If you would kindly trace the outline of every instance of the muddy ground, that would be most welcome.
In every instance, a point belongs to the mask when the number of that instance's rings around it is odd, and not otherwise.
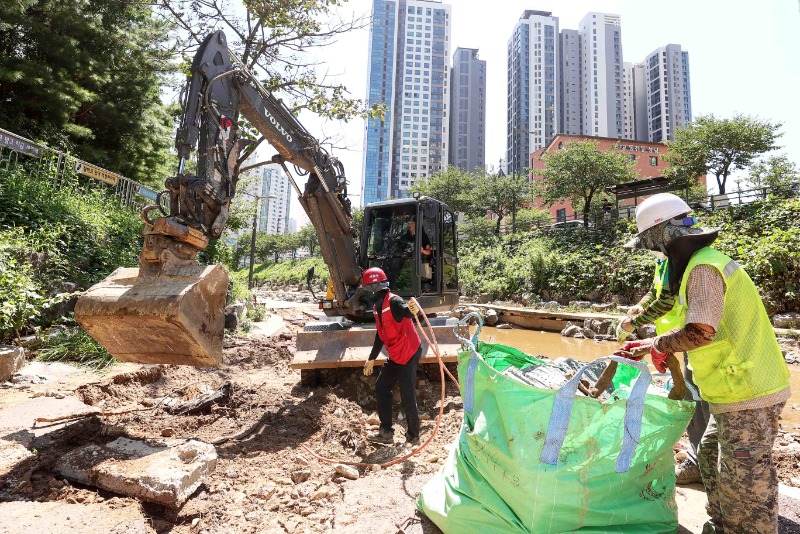
[[[311,316],[299,308],[275,311],[286,319],[286,329],[276,337],[257,339],[226,337],[223,364],[214,369],[170,366],[143,366],[129,373],[107,377],[79,387],[75,392],[83,401],[106,412],[141,411],[110,417],[94,418],[88,432],[82,432],[58,450],[41,450],[36,468],[3,489],[9,500],[62,501],[106,506],[122,514],[125,510],[145,513],[152,531],[182,533],[273,532],[412,533],[439,533],[438,529],[414,509],[414,501],[421,486],[440,468],[461,426],[461,399],[455,386],[447,381],[443,416],[438,435],[424,451],[408,460],[384,469],[359,468],[359,480],[349,480],[337,474],[332,464],[320,462],[302,448],[303,444],[324,457],[348,461],[383,462],[404,454],[402,420],[395,425],[395,447],[376,446],[366,441],[366,434],[378,429],[374,393],[375,375],[365,378],[358,369],[322,374],[320,387],[303,387],[300,372],[290,369],[296,333]],[[157,441],[193,438],[216,443],[219,460],[215,471],[180,510],[173,510],[57,479],[50,469],[66,451],[87,443],[104,443],[118,436]],[[420,370],[418,387],[423,439],[429,437],[439,410],[440,388],[438,369]],[[231,398],[198,415],[170,415],[163,409],[165,397],[189,401],[228,382],[232,384]],[[787,428],[775,446],[781,481],[800,486],[800,439]],[[400,412],[396,396],[395,417]]]

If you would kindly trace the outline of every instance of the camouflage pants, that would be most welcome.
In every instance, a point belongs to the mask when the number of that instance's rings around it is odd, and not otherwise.
[[[713,416],[703,436],[698,456],[701,474],[708,498],[712,529],[704,530],[729,534],[757,532],[761,534],[778,533],[778,486],[777,473],[772,458],[772,447],[779,425],[779,417],[785,403],[764,408],[726,413]]]

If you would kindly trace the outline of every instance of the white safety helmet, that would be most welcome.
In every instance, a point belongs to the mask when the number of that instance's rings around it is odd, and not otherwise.
[[[644,200],[636,209],[636,219],[638,234],[642,233],[646,230],[666,221],[668,221],[681,215],[686,214],[692,211],[686,202],[676,195],[669,193],[658,193]]]

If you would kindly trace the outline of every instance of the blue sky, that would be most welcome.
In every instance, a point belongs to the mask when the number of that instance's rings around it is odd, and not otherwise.
[[[710,114],[726,118],[738,112],[783,124],[780,153],[785,153],[800,166],[800,29],[800,0],[764,0],[758,4],[739,0],[675,0],[657,3],[640,0],[571,0],[567,2],[525,2],[517,0],[452,0],[451,56],[456,47],[478,48],[480,57],[487,62],[487,163],[495,164],[505,154],[506,42],[524,9],[552,11],[559,18],[560,28],[577,29],[579,20],[590,10],[621,15],[623,54],[624,61],[638,62],[655,49],[670,43],[679,44],[689,51],[693,115]],[[314,52],[315,59],[326,64],[325,72],[347,86],[353,97],[364,98],[366,93],[368,30],[361,30],[342,37],[335,45]],[[338,137],[334,154],[342,160],[350,183],[349,192],[360,192],[362,177],[363,120],[356,119],[347,124],[324,122],[306,112],[299,119],[317,138]],[[371,0],[351,0],[341,10],[342,14],[370,15]],[[306,220],[296,202],[292,210],[301,224]],[[355,205],[360,201],[359,197],[351,197]]]

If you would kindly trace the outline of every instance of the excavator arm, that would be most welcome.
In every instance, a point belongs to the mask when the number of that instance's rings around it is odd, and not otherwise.
[[[148,206],[142,211],[144,243],[139,259],[139,268],[120,268],[80,296],[75,312],[76,320],[113,355],[123,361],[193,365],[215,365],[221,361],[225,301],[228,282],[227,270],[222,265],[204,266],[196,264],[197,253],[222,234],[229,217],[230,206],[236,190],[241,153],[249,143],[237,126],[240,113],[278,152],[271,160],[282,165],[317,233],[323,258],[328,266],[340,314],[354,317],[365,316],[365,303],[358,289],[361,273],[342,163],[328,154],[279,99],[275,98],[229,51],[223,31],[210,34],[197,50],[184,96],[182,120],[175,140],[180,163],[177,174],[166,181],[157,206]],[[286,166],[291,163],[299,175],[308,176],[302,193]],[[187,172],[187,161],[192,151],[197,150],[197,174]],[[168,193],[168,203],[161,200]]]
[[[219,236],[224,226],[237,179],[239,153],[247,145],[236,130],[239,112],[278,151],[272,161],[281,164],[292,182],[303,207],[316,230],[323,258],[328,266],[342,314],[358,314],[360,299],[346,300],[355,293],[361,274],[355,242],[356,231],[352,228],[352,209],[347,194],[347,183],[341,163],[326,152],[280,100],[267,91],[249,71],[237,61],[227,47],[224,32],[218,31],[207,37],[196,54],[184,104],[184,111],[176,142],[181,163],[178,175],[167,182],[171,200],[171,212],[178,221],[205,232],[208,237]],[[196,145],[198,149],[198,176],[183,174],[183,163]],[[302,193],[287,167],[287,163],[293,165],[299,174],[309,175]],[[191,183],[203,184],[192,189]]]

